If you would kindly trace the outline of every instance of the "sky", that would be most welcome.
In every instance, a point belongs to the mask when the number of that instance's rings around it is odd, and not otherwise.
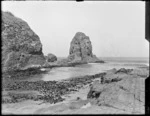
[[[20,18],[27,22],[30,27],[40,38],[41,42],[43,46],[43,52],[46,56],[48,53],[52,53],[59,57],[67,57],[69,54],[70,43],[74,36],[78,32],[82,32],[89,36],[92,44],[93,50],[93,54],[99,57],[149,57],[149,44],[145,37],[145,3],[141,1],[88,1],[84,2],[66,1],[2,1],[2,11],[9,11],[15,15],[15,16]]]

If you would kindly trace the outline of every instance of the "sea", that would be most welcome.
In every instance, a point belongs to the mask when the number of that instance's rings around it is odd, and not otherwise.
[[[35,81],[39,80],[48,81],[53,81],[53,80],[57,81],[70,78],[75,78],[81,76],[87,75],[91,75],[103,72],[107,72],[106,71],[114,68],[118,69],[123,68],[129,69],[133,69],[141,67],[149,66],[149,58],[147,57],[129,57],[100,57],[99,59],[103,60],[106,62],[104,63],[91,63],[79,65],[77,65],[74,67],[57,67],[50,69],[48,73],[46,74],[42,74],[37,76],[37,75],[30,78],[30,81]]]

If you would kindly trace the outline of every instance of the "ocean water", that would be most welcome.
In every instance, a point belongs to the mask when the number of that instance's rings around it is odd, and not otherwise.
[[[105,61],[107,63],[90,63],[86,64],[78,65],[74,67],[59,67],[51,69],[48,73],[49,74],[44,74],[39,76],[38,78],[36,75],[36,79],[39,80],[49,81],[54,80],[60,80],[70,78],[74,78],[78,76],[90,75],[102,72],[106,72],[106,71],[114,68],[118,69],[123,68],[129,69],[133,69],[144,66],[149,66],[149,58],[116,58],[107,57],[103,58],[99,58]]]

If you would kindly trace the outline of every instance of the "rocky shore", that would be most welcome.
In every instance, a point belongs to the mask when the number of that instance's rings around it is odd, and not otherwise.
[[[73,114],[94,113],[101,114],[114,113],[119,114],[117,113],[138,114],[143,114],[144,112],[145,97],[144,96],[145,91],[144,84],[144,80],[148,77],[149,73],[149,68],[142,68],[144,67],[136,69],[128,69],[122,68],[118,70],[114,69],[110,70],[105,73],[101,73],[93,75],[87,75],[80,77],[76,77],[59,81],[38,81],[34,82],[24,81],[14,81],[10,83],[8,82],[3,89],[2,106],[8,106],[16,104],[20,104],[28,100],[40,102],[40,106],[45,108],[41,110],[35,107],[34,113],[62,113]],[[56,111],[57,108],[61,109],[60,111]],[[65,103],[66,100],[69,103]],[[44,106],[47,104],[49,106]],[[50,105],[57,104],[53,106]],[[5,110],[10,108],[5,108]],[[107,111],[103,109],[107,109]],[[52,107],[57,107],[55,108]]]
[[[29,100],[27,99],[36,100],[42,100],[46,102],[52,103],[56,103],[64,100],[62,98],[61,96],[65,94],[67,94],[73,91],[78,91],[78,89],[87,84],[92,82],[93,79],[98,78],[99,78],[105,75],[105,73],[99,73],[99,74],[83,76],[84,77],[76,77],[71,79],[59,81],[38,81],[34,82],[24,81],[17,81],[3,82],[3,91],[9,91],[7,95],[6,94],[3,100],[2,98],[2,102],[5,103],[14,103],[23,100]],[[38,93],[37,95],[33,95],[29,94],[30,92],[31,91],[37,91]],[[23,73],[21,72],[19,72],[19,74],[14,76],[19,76]],[[15,72],[10,76],[13,76],[13,74],[17,74]],[[32,74],[35,73],[34,71],[30,73]],[[25,75],[23,76],[27,76],[26,73],[24,73]],[[21,93],[18,93],[18,91],[21,91]],[[28,75],[30,74],[28,73],[27,73]],[[5,79],[7,78],[5,77],[4,77]],[[25,93],[22,92],[25,91]],[[40,73],[39,71],[38,73]]]
[[[42,49],[42,44],[39,37],[30,27],[27,22],[15,16],[10,12],[2,12],[2,62],[1,60],[2,68],[2,113],[5,114],[41,114],[45,113],[50,114],[120,114],[124,113],[129,114],[144,114],[145,100],[145,85],[144,81],[149,75],[149,67],[142,67],[134,69],[128,69],[122,68],[118,70],[114,69],[105,72],[92,75],[86,75],[78,77],[74,77],[67,79],[59,81],[41,81],[43,80],[35,81],[29,81],[28,78],[32,78],[32,76],[45,74],[49,72],[53,67],[75,67],[73,66],[89,63],[106,63],[98,58],[93,53],[92,48],[92,44],[89,37],[82,32],[77,32],[73,38],[70,44],[70,48],[68,58],[59,60],[55,55],[50,53],[45,58]]]
[[[43,67],[47,68],[56,67],[63,67],[74,66],[79,64],[92,63],[104,63],[104,61],[98,59],[92,52],[92,45],[90,40],[88,36],[81,32],[77,32],[71,42],[70,45],[69,55],[67,59],[65,59],[57,61],[58,60],[56,56],[54,54],[50,53],[46,56],[44,57],[42,45],[40,38],[30,27],[27,22],[17,17],[10,12],[2,12],[2,70],[3,72],[8,71],[14,71],[23,70],[34,67]]]

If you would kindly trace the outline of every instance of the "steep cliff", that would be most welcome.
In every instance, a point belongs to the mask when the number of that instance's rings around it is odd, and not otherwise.
[[[8,12],[2,12],[2,52],[2,70],[4,71],[20,69],[32,66],[38,65],[38,66],[43,64],[45,63],[45,59],[42,52],[42,45],[38,36],[34,33],[26,22],[19,18],[15,17],[12,13]]]

